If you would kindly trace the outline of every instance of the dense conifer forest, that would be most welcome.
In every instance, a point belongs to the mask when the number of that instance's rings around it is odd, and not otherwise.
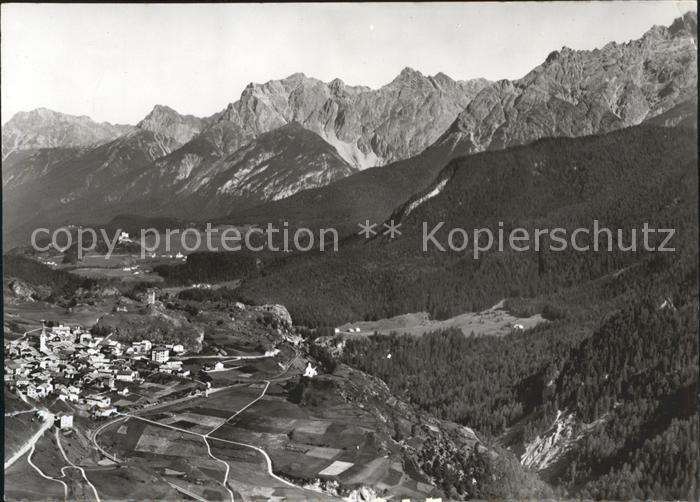
[[[691,261],[658,269],[658,263],[646,263],[628,273],[580,289],[599,306],[593,311],[582,311],[560,304],[568,316],[504,338],[465,336],[458,330],[437,332],[420,337],[393,335],[347,340],[342,360],[385,380],[393,391],[436,415],[473,427],[479,432],[522,453],[524,446],[547,431],[560,414],[575,416],[579,434],[578,447],[562,457],[560,463],[545,470],[542,476],[569,495],[609,499],[643,498],[662,493],[668,498],[697,498],[698,370],[697,263]],[[570,300],[572,305],[580,302],[582,291],[575,291]],[[525,310],[539,302],[512,302]],[[561,301],[565,294],[545,301]]]

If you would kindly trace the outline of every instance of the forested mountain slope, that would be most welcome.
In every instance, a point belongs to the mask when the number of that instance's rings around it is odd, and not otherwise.
[[[338,253],[304,253],[269,263],[263,276],[247,279],[240,290],[252,299],[285,304],[301,323],[330,325],[352,320],[380,318],[407,312],[426,311],[439,318],[487,308],[505,297],[549,293],[609,274],[640,261],[651,254],[641,250],[642,228],[645,221],[652,228],[676,228],[672,243],[680,253],[697,248],[696,179],[697,146],[694,130],[637,127],[605,135],[573,139],[546,139],[524,147],[472,155],[452,161],[435,180],[438,189],[442,178],[447,179],[441,191],[402,217],[401,208],[394,214],[403,234],[393,241],[381,235],[367,242],[358,235],[344,244]],[[473,259],[472,229],[489,228],[496,237],[501,226],[506,234],[515,227],[525,227],[533,237],[535,229],[563,227],[569,236],[574,229],[585,226],[592,233],[594,221],[612,229],[616,241],[618,228],[623,230],[623,245],[629,246],[632,228],[636,228],[637,252],[608,251],[604,242],[599,252],[555,251],[550,251],[546,235],[540,252],[534,250],[534,240],[529,251],[493,250]],[[423,223],[430,229],[443,222],[435,237],[446,248],[449,229],[464,228],[470,235],[466,250],[442,252],[432,244],[423,252]],[[651,242],[659,244],[663,236],[655,233]]]
[[[680,261],[651,259],[628,271],[583,284],[555,295],[544,295],[532,300],[513,299],[506,307],[550,311],[550,321],[533,329],[501,337],[466,337],[459,331],[437,332],[420,337],[406,336],[378,336],[347,341],[343,361],[384,379],[395,393],[436,415],[466,424],[495,438],[522,458],[523,464],[540,472],[540,476],[559,490],[561,496],[619,500],[637,498],[695,500],[698,496],[698,337],[697,256]]]

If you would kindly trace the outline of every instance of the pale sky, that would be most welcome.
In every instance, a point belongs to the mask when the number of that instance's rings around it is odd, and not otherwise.
[[[483,77],[490,79],[518,78],[543,61],[550,52],[566,46],[576,49],[593,49],[610,41],[623,42],[639,37],[654,24],[667,25],[688,10],[696,10],[695,2],[666,1],[630,2],[583,2],[399,4],[172,4],[93,4],[3,4],[1,8],[2,124],[17,112],[43,107],[70,114],[91,116],[94,120],[135,124],[157,104],[166,104],[181,113],[209,116],[237,99],[248,82],[263,82],[301,72],[328,82],[337,76],[349,84],[376,87],[389,83],[406,65],[431,76],[441,71],[456,79]]]

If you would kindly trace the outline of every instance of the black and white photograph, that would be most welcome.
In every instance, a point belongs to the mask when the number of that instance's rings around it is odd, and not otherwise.
[[[697,3],[688,0],[606,1],[251,3],[2,3],[0,17],[2,148],[2,217],[4,501],[57,502],[186,501],[441,502],[467,500],[699,501],[699,344],[698,48]]]

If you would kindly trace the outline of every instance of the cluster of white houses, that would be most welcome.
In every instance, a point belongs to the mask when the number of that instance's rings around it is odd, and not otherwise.
[[[105,416],[116,412],[107,393],[118,390],[123,396],[129,393],[128,384],[142,383],[145,375],[155,372],[165,373],[185,377],[189,376],[189,370],[183,369],[181,361],[170,360],[171,353],[184,353],[182,345],[154,346],[147,340],[124,344],[110,339],[111,335],[104,337],[93,336],[78,326],[59,325],[43,328],[38,338],[38,343],[29,341],[26,337],[5,344],[4,383],[22,397],[38,400],[52,397],[85,406],[98,416]]]

